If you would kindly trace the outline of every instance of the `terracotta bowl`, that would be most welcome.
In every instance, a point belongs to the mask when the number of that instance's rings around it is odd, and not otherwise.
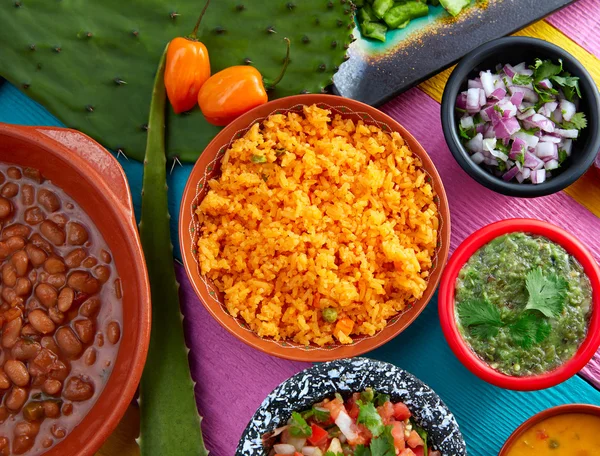
[[[199,298],[210,313],[226,330],[250,346],[279,357],[304,361],[325,361],[356,356],[369,351],[385,343],[399,334],[415,320],[430,300],[436,288],[447,259],[450,236],[450,217],[447,199],[441,179],[432,161],[425,150],[410,134],[407,130],[387,115],[372,107],[356,101],[332,95],[299,95],[272,101],[241,116],[221,131],[203,152],[193,169],[184,191],[180,215],[180,242],[185,269]],[[438,237],[438,245],[428,286],[421,299],[411,304],[407,311],[391,320],[385,328],[374,336],[358,338],[351,345],[333,345],[324,347],[308,346],[259,337],[244,325],[243,320],[231,317],[224,308],[222,296],[212,282],[200,274],[196,253],[196,248],[199,226],[194,210],[206,195],[209,179],[219,178],[221,161],[224,153],[234,140],[242,136],[254,123],[262,121],[271,114],[292,111],[301,111],[303,106],[314,104],[332,110],[344,117],[378,126],[384,130],[399,132],[415,154],[419,156],[435,190],[440,217],[440,227]]]
[[[518,440],[520,436],[531,428],[545,419],[560,415],[573,413],[588,414],[600,417],[600,407],[598,406],[585,404],[566,404],[547,409],[533,416],[521,424],[510,436],[506,441],[497,456],[506,456],[514,443]]]
[[[96,225],[113,253],[115,263],[122,282],[123,296],[123,328],[119,352],[110,377],[98,400],[78,426],[62,441],[43,455],[48,456],[76,455],[81,456],[93,455],[116,427],[133,398],[143,370],[149,343],[151,311],[150,306],[150,292],[144,257],[137,231],[128,183],[120,165],[104,148],[80,132],[66,129],[35,127],[25,127],[0,124],[0,162],[38,168],[43,175],[75,199]]]

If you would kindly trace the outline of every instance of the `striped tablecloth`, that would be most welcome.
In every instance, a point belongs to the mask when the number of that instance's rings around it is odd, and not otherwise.
[[[470,454],[474,456],[494,456],[506,438],[519,423],[538,411],[560,403],[582,402],[600,404],[600,352],[579,375],[552,389],[528,393],[518,393],[498,389],[477,379],[462,366],[448,348],[437,322],[437,296],[408,330],[392,341],[367,356],[391,362],[409,371],[430,385],[443,399],[455,414],[466,439]],[[446,71],[391,101],[382,109],[402,124],[417,138],[432,157],[442,177],[448,194],[453,224],[451,251],[474,230],[492,221],[515,216],[532,217],[550,221],[576,234],[600,261],[600,171],[592,169],[576,183],[560,194],[533,200],[524,200],[500,196],[474,183],[455,163],[444,141],[439,116],[441,95],[449,72]],[[247,422],[266,395],[283,380],[309,365],[282,360],[255,351],[233,338],[210,317],[196,297],[181,267],[176,265],[180,285],[192,374],[197,382],[196,391],[200,413],[204,416],[203,429],[208,449],[216,456],[233,455],[236,444]],[[568,50],[586,66],[600,86],[600,0],[580,0],[569,7],[523,30],[518,34],[538,37],[552,42]],[[32,125],[62,125],[55,118],[6,82],[0,85],[0,121]],[[121,424],[98,454],[105,456],[130,456],[140,454],[135,439],[139,430],[139,411],[133,403]],[[176,166],[169,178],[173,241],[177,247],[177,217],[181,195],[191,166]],[[119,158],[129,178],[135,205],[139,215],[142,168],[140,164]]]

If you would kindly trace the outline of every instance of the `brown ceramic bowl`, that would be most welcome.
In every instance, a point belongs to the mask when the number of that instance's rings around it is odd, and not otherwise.
[[[372,107],[356,101],[332,95],[312,95],[293,96],[272,101],[256,108],[240,117],[223,129],[205,149],[193,169],[184,191],[180,214],[180,242],[183,260],[188,275],[198,296],[211,315],[229,332],[250,346],[279,357],[302,361],[325,361],[356,356],[380,346],[399,334],[415,320],[430,300],[436,288],[447,259],[450,236],[450,217],[447,199],[440,177],[431,159],[421,145],[399,124],[387,115]],[[245,326],[243,322],[230,316],[223,305],[223,297],[210,280],[200,274],[195,249],[199,228],[194,209],[206,194],[208,180],[219,177],[221,160],[225,151],[235,139],[239,138],[254,124],[277,112],[301,111],[303,106],[314,104],[332,110],[346,118],[377,125],[384,130],[399,132],[414,153],[420,157],[436,192],[440,218],[438,245],[427,289],[421,299],[413,303],[408,310],[398,317],[393,318],[383,330],[371,337],[355,338],[355,343],[348,345],[334,345],[325,347],[309,346],[259,337]]]
[[[548,418],[565,414],[577,413],[594,415],[600,417],[600,406],[584,404],[566,404],[547,409],[533,416],[520,425],[509,437],[501,449],[498,456],[506,456],[508,453],[510,448],[518,439],[521,435],[535,425]]]
[[[73,198],[91,218],[102,234],[113,254],[116,267],[122,281],[123,299],[123,327],[120,349],[110,377],[103,391],[90,411],[65,439],[43,455],[48,456],[62,456],[67,455],[92,456],[116,427],[133,398],[140,379],[148,350],[150,330],[150,292],[144,257],[137,231],[128,183],[120,165],[104,148],[80,132],[66,129],[35,127],[25,127],[0,124],[0,162],[34,167]]]

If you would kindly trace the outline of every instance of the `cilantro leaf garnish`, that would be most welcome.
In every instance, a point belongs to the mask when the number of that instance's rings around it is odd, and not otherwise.
[[[562,164],[568,157],[567,152],[563,149],[559,149],[558,152],[559,160],[559,164]]]
[[[573,115],[570,121],[563,122],[562,127],[566,129],[575,129],[580,130],[587,127],[587,120],[584,112],[578,112]]]
[[[476,132],[475,128],[466,129],[461,126],[463,125],[459,125],[459,135],[463,138],[467,140],[469,140],[473,138],[476,134]]]
[[[552,327],[549,322],[545,319],[542,319],[538,325],[537,328],[535,336],[535,342],[539,344],[540,343],[544,341],[550,334],[552,329]]]
[[[479,300],[473,299],[462,302],[458,307],[459,318],[464,326],[486,325],[499,326],[503,324],[499,310],[497,307],[486,300]]]
[[[561,314],[563,310],[566,297],[567,283],[564,279],[552,274],[545,276],[540,268],[536,268],[528,273],[526,279],[526,287],[529,294],[529,299],[525,309],[530,310],[536,310],[540,312],[545,316],[549,318],[558,318]]]
[[[558,75],[563,71],[562,64],[562,60],[558,59],[559,64],[554,64],[551,60],[547,60],[543,61],[537,58],[533,67],[532,68],[534,71],[534,82],[539,82],[545,79],[548,79],[554,76]]]
[[[354,456],[371,456],[371,452],[368,448],[363,445],[357,445],[354,450]]]
[[[312,436],[312,431],[311,427],[307,424],[306,420],[297,412],[293,412],[290,423],[289,433],[294,437],[300,437],[304,438]]]
[[[375,437],[380,435],[384,430],[384,425],[381,417],[372,402],[364,402],[360,400],[357,403],[359,407],[359,413],[357,419],[357,423],[364,424]]]
[[[562,88],[566,98],[570,101],[572,101],[575,93],[581,98],[581,94],[579,86],[579,77],[571,76],[569,72],[564,72],[560,75],[554,76],[553,75],[552,80],[556,83]]]
[[[525,75],[521,74],[516,74],[513,78],[513,84],[515,85],[522,86],[526,86],[533,82],[533,78],[530,76]]]
[[[394,444],[394,440],[391,434],[392,426],[385,426],[383,433],[379,436],[374,438],[371,442],[370,448],[372,456],[396,456],[396,453]]]
[[[528,348],[532,346],[536,338],[538,326],[540,320],[539,317],[532,313],[526,312],[514,323],[509,326],[509,330],[513,340],[516,343],[524,348]]]
[[[499,330],[498,326],[486,324],[482,324],[480,325],[476,325],[469,328],[472,335],[482,339],[487,340],[498,335]]]

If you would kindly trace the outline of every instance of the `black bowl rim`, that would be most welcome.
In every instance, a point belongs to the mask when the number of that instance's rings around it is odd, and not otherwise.
[[[454,416],[438,395],[421,381],[409,373],[391,364],[367,358],[359,357],[317,364],[293,376],[276,387],[261,404],[243,433],[236,451],[236,456],[266,456],[262,442],[262,435],[273,430],[282,425],[288,420],[292,412],[302,410],[338,392],[344,395],[364,390],[367,386],[391,395],[392,400],[403,400],[411,410],[418,425],[423,427],[432,438],[433,448],[441,451],[444,456],[467,456],[466,445]]]
[[[443,93],[441,108],[441,118],[444,135],[449,148],[459,165],[475,180],[482,185],[504,195],[522,197],[539,197],[559,192],[570,185],[582,176],[592,165],[600,146],[600,96],[594,80],[584,66],[566,50],[552,43],[537,38],[517,36],[519,37],[506,37],[493,40],[473,50],[462,59],[452,73],[448,80]],[[585,158],[576,166],[570,166],[557,176],[541,184],[521,184],[505,181],[472,162],[458,135],[455,116],[455,101],[463,82],[479,62],[499,50],[509,46],[522,46],[524,45],[549,50],[558,54],[570,69],[575,68],[579,74],[581,89],[589,103],[589,112],[587,112],[589,134],[591,139],[587,147],[581,150]]]

